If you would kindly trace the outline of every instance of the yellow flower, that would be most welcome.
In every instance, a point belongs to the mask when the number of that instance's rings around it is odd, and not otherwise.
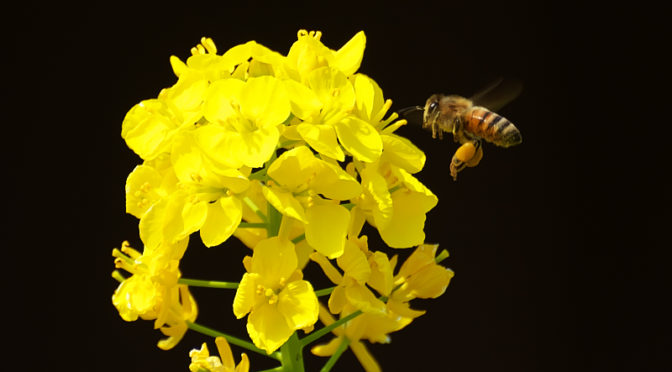
[[[135,321],[139,317],[145,320],[155,320],[154,327],[159,328],[169,338],[159,341],[158,346],[163,349],[169,349],[175,346],[187,331],[186,321],[195,321],[197,314],[197,307],[186,285],[178,285],[177,281],[181,275],[178,268],[179,261],[188,245],[185,240],[173,245],[160,246],[155,249],[148,249],[142,254],[130,247],[127,242],[123,242],[121,250],[113,250],[116,268],[121,268],[133,274],[130,278],[124,280],[115,291],[111,300],[122,318],[127,321]]]
[[[205,370],[211,372],[249,372],[249,360],[246,354],[242,353],[240,362],[236,367],[230,346],[224,337],[217,337],[215,341],[220,357],[214,356],[210,356],[206,343],[202,343],[202,348],[199,350],[193,349],[188,353],[191,358],[191,362],[189,368],[191,372],[199,372]]]
[[[288,118],[290,111],[289,99],[281,82],[273,76],[261,76],[243,81],[236,79],[219,80],[211,84],[204,98],[204,116],[213,125],[206,125],[196,129],[196,142],[209,156],[212,161],[221,166],[236,168],[241,166],[260,167],[271,157],[276,148],[280,133],[278,127]]]
[[[299,30],[298,34],[298,40],[292,45],[286,59],[285,67],[290,77],[295,80],[300,82],[304,82],[312,71],[323,66],[329,66],[337,69],[347,76],[354,74],[360,66],[362,60],[366,42],[366,38],[362,30],[357,34],[337,51],[332,50],[326,47],[320,40],[322,32],[316,31]]]
[[[141,219],[152,206],[169,195],[176,189],[177,183],[177,179],[170,163],[170,157],[164,154],[151,161],[145,161],[142,165],[136,166],[134,170],[130,173],[127,179],[125,188],[126,200],[126,212],[140,219]]]
[[[395,285],[400,287],[392,294],[394,299],[406,301],[416,298],[436,298],[442,295],[445,291],[451,280],[454,275],[453,271],[437,264],[435,260],[436,252],[438,248],[438,244],[424,244],[417,247],[415,251],[410,255],[401,267],[395,278]]]
[[[309,245],[318,251],[332,258],[338,257],[343,253],[350,216],[349,212],[344,206],[321,200],[316,194],[320,194],[338,200],[353,198],[361,193],[361,188],[357,181],[339,167],[317,158],[313,154],[306,146],[299,146],[282,154],[268,169],[268,175],[277,182],[277,186],[271,187],[263,187],[263,192],[268,202],[284,215],[298,220],[304,223],[306,239]],[[296,197],[303,193],[306,197]]]
[[[248,272],[244,274],[236,293],[233,305],[234,314],[240,319],[249,313],[247,325],[248,334],[256,346],[270,354],[286,342],[295,330],[311,328],[317,320],[318,314],[318,303],[317,298],[310,283],[302,279],[302,274],[297,268],[298,263],[293,243],[278,237],[274,237],[262,241],[254,248],[254,252],[249,264]]]
[[[406,248],[422,244],[425,238],[424,227],[427,212],[437,204],[438,199],[431,191],[405,170],[393,165],[378,162],[366,165],[361,172],[362,184],[364,191],[361,199],[357,203],[367,215],[371,224],[376,226],[382,238],[391,248]]]

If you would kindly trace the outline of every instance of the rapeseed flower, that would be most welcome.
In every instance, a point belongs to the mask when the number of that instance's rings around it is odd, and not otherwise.
[[[290,241],[284,240],[279,237],[272,237],[258,243],[250,260],[248,272],[244,274],[235,296],[233,304],[233,311],[237,318],[241,318],[248,314],[247,329],[249,335],[255,345],[270,354],[283,345],[296,330],[310,328],[317,321],[318,313],[318,300],[309,281],[302,280],[302,274],[298,267],[298,262],[294,246]]]
[[[169,60],[178,81],[153,98],[145,99],[131,108],[122,122],[122,139],[143,161],[129,175],[126,182],[126,212],[139,219],[139,234],[145,248],[141,254],[125,244],[114,252],[116,266],[133,274],[127,279],[117,272],[113,275],[122,282],[113,295],[113,304],[126,322],[141,318],[153,321],[168,338],[159,342],[161,349],[174,347],[188,329],[204,329],[194,322],[199,311],[186,283],[209,282],[182,278],[179,265],[190,237],[197,232],[206,247],[219,246],[234,236],[253,251],[242,260],[246,271],[240,282],[219,287],[237,288],[232,311],[239,320],[247,315],[247,331],[252,343],[231,342],[275,357],[282,353],[282,363],[300,358],[297,330],[311,331],[318,318],[326,325],[336,322],[331,314],[337,314],[343,323],[348,316],[363,313],[332,331],[337,337],[328,344],[312,349],[317,355],[332,355],[344,340],[368,372],[381,369],[361,341],[389,343],[389,333],[402,329],[425,312],[411,309],[408,301],[417,298],[434,298],[443,293],[453,273],[434,263],[435,246],[423,245],[426,214],[437,204],[438,198],[414,176],[425,166],[425,154],[408,140],[393,132],[407,122],[388,112],[392,104],[375,81],[359,71],[367,39],[361,31],[336,51],[322,44],[320,32],[300,30],[286,57],[252,40],[220,53],[212,38],[203,38],[184,62],[174,55]],[[237,367],[225,338],[215,339],[221,357],[210,356],[206,344],[190,353],[192,371],[247,371],[250,365],[245,353]],[[394,275],[397,257],[369,249],[368,237],[360,234],[366,221],[376,228],[385,244],[393,248],[419,247]],[[326,307],[320,305],[311,282],[303,278],[302,270],[312,259],[335,285]]]

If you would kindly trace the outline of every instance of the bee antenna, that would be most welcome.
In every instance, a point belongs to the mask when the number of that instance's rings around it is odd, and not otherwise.
[[[404,116],[412,112],[419,111],[424,111],[424,107],[418,106],[411,106],[409,107],[403,108],[398,111],[399,114],[403,116]]]

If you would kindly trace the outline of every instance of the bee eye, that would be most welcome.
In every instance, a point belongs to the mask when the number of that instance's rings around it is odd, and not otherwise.
[[[432,112],[436,110],[437,106],[437,102],[432,102],[429,106],[429,108],[428,108],[430,112]]]

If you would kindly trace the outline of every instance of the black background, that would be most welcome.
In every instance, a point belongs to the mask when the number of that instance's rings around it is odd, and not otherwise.
[[[126,176],[140,161],[120,138],[120,124],[128,108],[176,82],[167,58],[173,54],[184,60],[201,36],[212,36],[221,51],[252,39],[286,55],[299,29],[322,30],[324,44],[336,50],[361,29],[367,33],[367,46],[360,71],[377,80],[395,110],[422,102],[435,92],[469,95],[500,76],[513,76],[524,82],[524,93],[500,111],[521,129],[524,144],[507,150],[487,145],[481,165],[461,173],[458,182],[451,181],[446,167],[456,145],[449,139],[441,142],[415,127],[399,129],[425,151],[429,160],[418,177],[439,196],[439,204],[427,215],[427,241],[438,242],[452,254],[444,263],[457,273],[443,297],[413,304],[429,312],[392,336],[392,344],[370,346],[384,370],[519,371],[657,371],[670,364],[664,329],[669,314],[664,301],[669,295],[669,263],[670,186],[667,176],[669,108],[653,102],[666,92],[662,72],[669,41],[656,17],[662,11],[640,4],[624,7],[506,2],[497,5],[448,1],[435,3],[414,2],[400,6],[378,3],[291,4],[237,3],[116,6],[26,6],[7,13],[3,34],[11,38],[3,58],[11,63],[4,75],[9,79],[4,137],[5,183],[11,184],[6,244],[3,313],[12,335],[5,359],[31,371],[40,368],[105,371],[188,370],[188,351],[209,339],[191,331],[173,351],[161,351],[154,345],[161,335],[147,321],[123,322],[109,300],[114,289],[112,248],[129,239],[138,248],[137,220],[124,212],[124,185]],[[206,250],[195,236],[182,264],[184,276],[235,281],[242,275],[241,259],[249,251],[235,244]],[[244,321],[232,321],[231,292],[199,288],[192,290],[200,306],[199,322],[244,337]],[[360,370],[352,354],[347,351],[334,370]],[[253,371],[274,366],[251,354]],[[323,361],[306,355],[309,371],[318,370]],[[371,231],[372,247],[380,239]],[[306,276],[320,274],[309,268]]]

